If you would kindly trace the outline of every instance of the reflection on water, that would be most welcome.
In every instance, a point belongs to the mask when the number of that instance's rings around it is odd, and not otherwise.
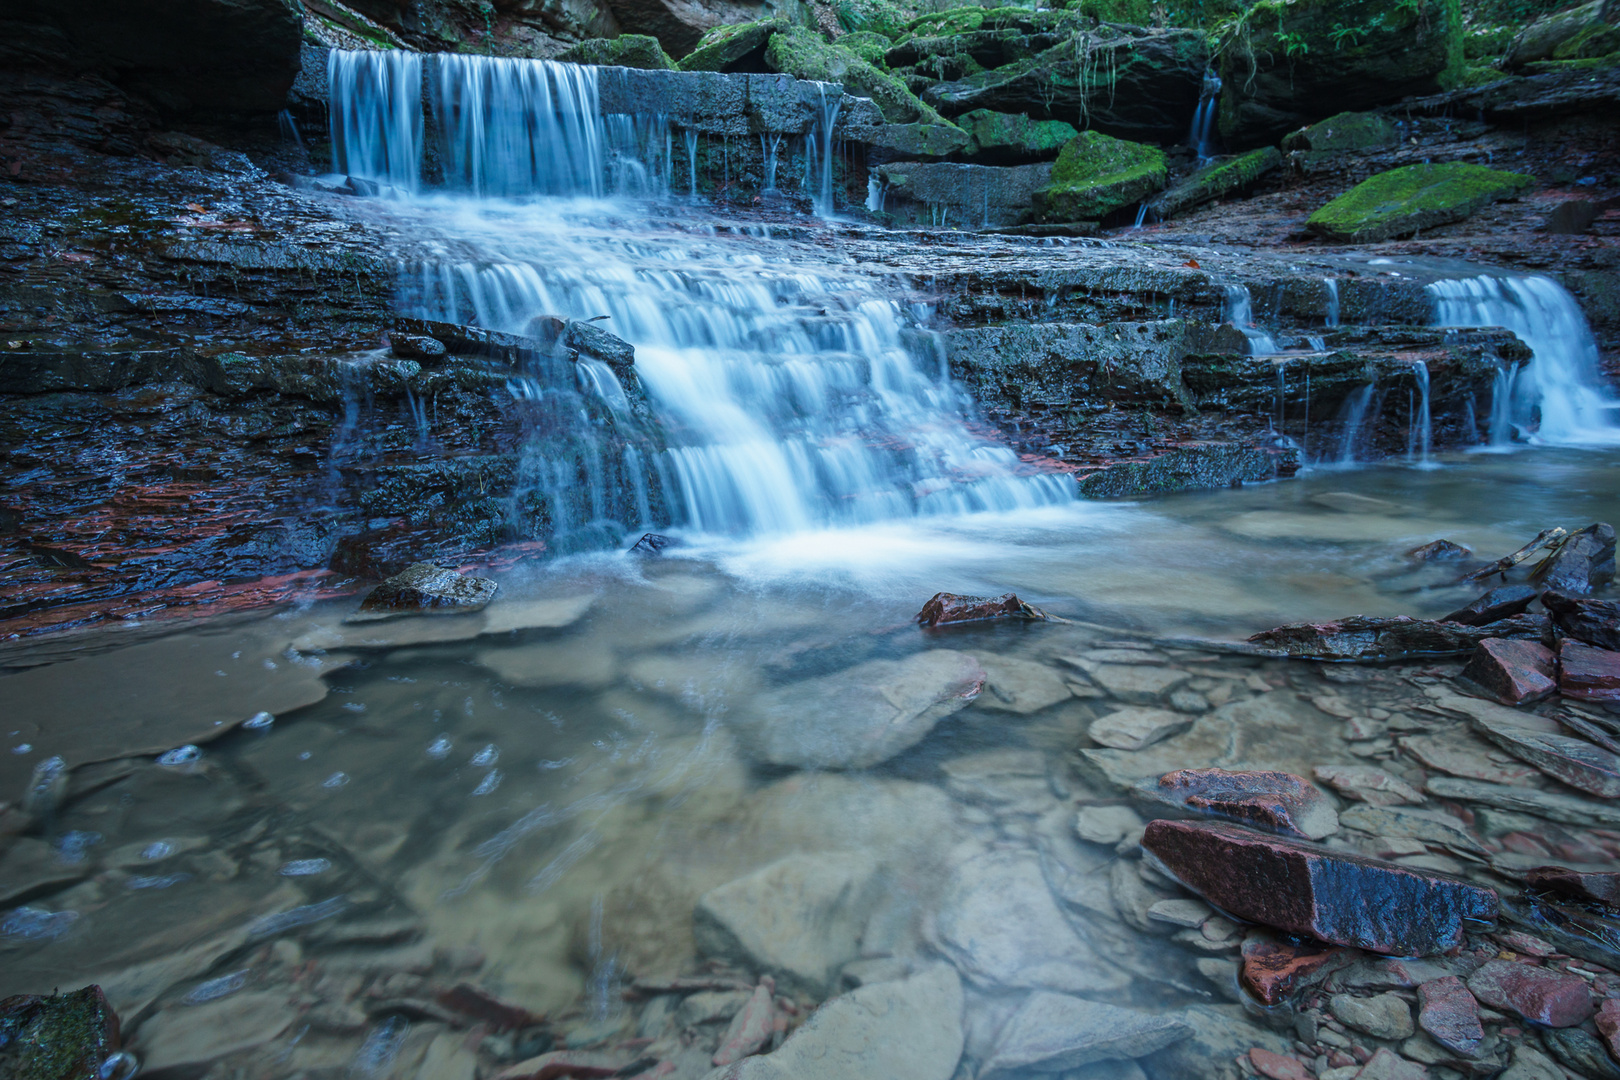
[[[1471,736],[1429,705],[1448,663],[1331,670],[1157,648],[1113,630],[1241,635],[1284,621],[1360,612],[1438,615],[1473,597],[1438,567],[1412,567],[1403,553],[1442,535],[1494,558],[1545,527],[1615,519],[1611,456],[1540,452],[1455,459],[1442,470],[1323,471],[1292,483],[1133,504],[1077,504],[1004,515],[883,524],[745,543],[694,536],[662,557],[591,556],[511,571],[485,614],[343,627],[347,606],[299,611],[6,676],[6,799],[16,799],[46,755],[64,755],[72,776],[31,803],[39,827],[12,843],[1,864],[0,995],[100,981],[135,1031],[137,1052],[163,1063],[202,1053],[187,1013],[231,1003],[255,1075],[408,1075],[465,1042],[486,1069],[570,1044],[677,1062],[673,1075],[700,1076],[745,996],[625,995],[636,981],[704,972],[753,977],[764,966],[799,1010],[835,992],[949,961],[968,978],[966,1054],[980,1061],[1007,1003],[1031,988],[1059,989],[1155,1011],[1229,1000],[1236,930],[1144,931],[1135,907],[1172,894],[1140,866],[1121,784],[1183,765],[1266,766],[1310,775],[1315,766],[1372,763],[1413,774],[1397,739]],[[787,710],[833,759],[851,717],[907,727],[895,756],[870,769],[815,774],[773,763],[769,726]],[[1075,623],[972,626],[924,634],[908,622],[931,592],[1010,590]],[[1150,705],[1183,715],[1191,729],[1138,752],[1100,748],[1085,736],[1093,721],[1126,705]],[[478,1039],[437,996],[468,981],[549,1019]],[[985,689],[968,705],[918,656],[945,649],[978,666]],[[1453,852],[1408,844],[1395,853],[1419,866],[1465,869]],[[142,686],[148,714],[104,689]],[[81,753],[80,731],[129,743]],[[1511,760],[1480,743],[1486,766],[1508,770]]]

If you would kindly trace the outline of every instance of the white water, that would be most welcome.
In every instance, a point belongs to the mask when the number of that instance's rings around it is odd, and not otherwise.
[[[1248,338],[1250,354],[1256,356],[1274,355],[1279,351],[1274,338],[1266,331],[1255,323],[1250,292],[1245,285],[1227,285],[1225,289],[1226,302],[1225,309],[1225,320],[1241,331]]]
[[[328,53],[328,79],[330,90],[329,124],[334,167],[337,171],[386,184],[405,192],[414,192],[420,187],[423,146],[422,55],[397,50],[354,52],[333,49]]]
[[[1407,459],[1425,466],[1429,464],[1432,440],[1432,429],[1430,373],[1425,362],[1417,359],[1412,365],[1414,379],[1417,385],[1417,401],[1413,415],[1409,423]]]
[[[1438,281],[1426,287],[1435,300],[1436,325],[1451,327],[1503,327],[1511,330],[1533,350],[1533,359],[1515,378],[1498,380],[1498,389],[1510,392],[1508,403],[1492,402],[1492,442],[1504,440],[1515,427],[1533,443],[1564,446],[1620,445],[1620,404],[1603,385],[1598,363],[1598,349],[1589,327],[1572,296],[1547,276],[1499,277],[1484,275],[1474,278]]]
[[[1337,279],[1327,278],[1324,283],[1326,293],[1325,316],[1325,325],[1329,328],[1337,328],[1340,324],[1340,302]]]

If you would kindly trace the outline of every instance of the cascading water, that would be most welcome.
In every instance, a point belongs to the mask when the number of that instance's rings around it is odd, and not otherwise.
[[[1199,159],[1204,160],[1213,157],[1216,151],[1215,138],[1215,128],[1222,82],[1218,75],[1211,71],[1205,71],[1199,103],[1195,111],[1189,135],[1189,146],[1194,149]]]
[[[763,132],[760,136],[763,160],[764,178],[764,191],[769,192],[777,191],[776,178],[779,161],[779,152],[782,139],[781,133],[773,132],[767,134]]]
[[[1432,440],[1432,427],[1430,385],[1430,375],[1425,361],[1417,360],[1412,362],[1412,371],[1417,393],[1416,401],[1409,424],[1407,458],[1422,465],[1429,465]]]
[[[1377,387],[1370,383],[1357,389],[1346,398],[1340,414],[1342,432],[1337,460],[1340,465],[1351,465],[1357,461],[1361,434]]]
[[[1515,428],[1526,434],[1529,442],[1554,445],[1620,445],[1620,403],[1603,384],[1599,371],[1597,344],[1575,300],[1554,281],[1544,276],[1504,277],[1484,275],[1472,278],[1437,281],[1426,288],[1435,301],[1435,324],[1448,327],[1504,327],[1511,330],[1532,349],[1533,359],[1514,379],[1498,379],[1498,391],[1508,393],[1508,404],[1493,400],[1491,434],[1493,443],[1506,440]]]
[[[1225,321],[1239,329],[1248,338],[1250,355],[1259,356],[1275,355],[1278,351],[1276,342],[1270,334],[1256,325],[1253,317],[1251,296],[1247,287],[1242,285],[1227,285],[1225,289],[1226,302],[1225,309]]]
[[[422,55],[398,50],[376,51],[331,50],[328,55],[328,81],[330,89],[329,125],[333,165],[336,171],[383,183],[405,192],[415,192],[420,184],[423,147]]]
[[[806,169],[816,171],[814,176],[807,175],[806,189],[813,192],[815,214],[821,217],[832,217],[834,212],[833,173],[834,128],[842,105],[842,93],[828,95],[826,84],[818,84],[819,108],[816,127],[807,138]]]
[[[1325,313],[1325,325],[1329,328],[1337,328],[1340,324],[1340,302],[1337,279],[1328,278],[1323,280],[1326,294]]]

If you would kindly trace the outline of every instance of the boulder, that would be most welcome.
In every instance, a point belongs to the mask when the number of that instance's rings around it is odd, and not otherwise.
[[[1346,798],[1380,807],[1418,804],[1424,801],[1422,793],[1400,779],[1377,767],[1361,765],[1319,766],[1312,771],[1315,779],[1331,787]]]
[[[935,626],[1000,618],[1018,618],[1032,620],[1046,619],[1045,613],[1021,600],[1015,594],[1009,593],[994,597],[969,596],[941,592],[934,595],[919,612],[915,620],[921,626],[930,628]]]
[[[1294,129],[1346,110],[1363,110],[1413,95],[1438,91],[1440,75],[1461,51],[1461,19],[1456,8],[1390,7],[1376,0],[1305,0],[1284,5],[1257,3],[1227,31],[1219,47],[1219,70],[1223,88],[1219,118],[1220,132],[1230,145],[1249,147],[1273,142]]]
[[[1290,773],[1271,771],[1229,771],[1218,767],[1174,771],[1138,788],[1146,797],[1195,812],[1306,839],[1321,839],[1338,831],[1340,820],[1330,801],[1308,781]]]
[[[977,109],[955,117],[955,124],[968,134],[970,140],[963,152],[975,156],[1021,158],[1048,158],[1056,156],[1066,144],[1079,134],[1073,126],[1061,120],[1035,120],[1023,114],[995,112],[987,109]]]
[[[1523,613],[1542,593],[1541,589],[1527,585],[1506,585],[1489,591],[1464,607],[1443,617],[1443,621],[1475,626],[1484,625]]]
[[[756,56],[762,65],[764,49],[781,24],[772,19],[718,26],[706,33],[696,47],[681,59],[678,66],[681,70],[725,72],[733,70],[746,59]]]
[[[1370,177],[1312,214],[1307,223],[1309,230],[1324,238],[1355,243],[1370,243],[1415,235],[1418,231],[1463,220],[1492,202],[1515,197],[1535,181],[1531,176],[1463,163],[1407,165]],[[1612,530],[1610,545],[1612,575]]]
[[[1620,998],[1607,998],[1594,1017],[1595,1024],[1610,1054],[1616,1061],[1620,1061]]]
[[[887,122],[900,124],[921,122],[949,125],[935,110],[918,99],[899,79],[809,30],[795,26],[772,33],[763,56],[766,68],[804,80],[841,84],[850,94],[873,99]]]
[[[940,963],[906,979],[876,982],[829,1000],[814,1011],[777,1050],[769,1054],[749,1057],[709,1074],[705,1080],[848,1080],[855,1077],[882,1077],[888,1080],[951,1080],[963,1050],[963,988],[951,967]]]
[[[613,0],[604,6],[610,7],[618,26],[654,37],[669,56],[680,58],[694,51],[714,27],[753,22],[775,15],[774,4],[750,2],[746,0]]]
[[[1612,581],[1615,575],[1616,534],[1614,528],[1606,523],[1596,523],[1570,534],[1559,541],[1553,552],[1536,570],[1536,576],[1547,588],[1563,594],[1585,595]]]
[[[1453,975],[1447,975],[1420,984],[1417,989],[1419,1001],[1418,1026],[1439,1044],[1468,1058],[1477,1055],[1485,1037],[1478,1013],[1478,1004],[1461,979]]]
[[[1559,658],[1559,692],[1564,696],[1579,700],[1608,701],[1620,701],[1620,652],[1595,648],[1566,638],[1560,645]]]
[[[1477,687],[1496,700],[1508,705],[1530,704],[1552,695],[1557,689],[1554,673],[1554,653],[1540,642],[1521,640],[1487,639],[1481,642],[1458,678]]]
[[[986,673],[971,655],[948,650],[927,650],[902,660],[873,660],[839,673],[781,687],[758,696],[751,709],[733,714],[732,722],[760,759],[773,765],[825,769],[866,769],[920,742],[939,721],[971,703],[983,689]]]
[[[1554,590],[1548,590],[1543,594],[1542,603],[1552,614],[1555,625],[1567,635],[1585,644],[1608,650],[1620,651],[1620,601],[1587,599],[1568,595]]]
[[[1093,722],[1087,733],[1090,739],[1102,746],[1131,751],[1137,750],[1185,730],[1192,725],[1193,717],[1163,709],[1137,706],[1126,706],[1108,714]]]
[[[418,613],[464,614],[478,611],[485,607],[495,595],[498,586],[492,580],[464,575],[428,562],[418,562],[379,584],[363,600],[359,609],[362,614],[381,615]]]
[[[1158,219],[1167,219],[1206,203],[1245,191],[1251,187],[1262,177],[1281,167],[1283,158],[1276,148],[1267,146],[1222,162],[1215,163],[1200,169],[1149,201],[1149,212]]]
[[[1026,1070],[1042,1073],[1065,1072],[1100,1061],[1134,1059],[1154,1052],[1191,1035],[1193,1028],[1173,1015],[1149,1013],[1055,993],[1037,991],[1029,995],[1003,1026],[992,1049],[978,1072],[979,1080],[1026,1075]]]
[[[1282,149],[1288,151],[1302,151],[1324,154],[1372,150],[1400,142],[1400,134],[1394,123],[1384,116],[1376,113],[1344,112],[1290,133],[1282,141]]]
[[[1452,949],[1462,942],[1464,921],[1492,920],[1497,914],[1497,893],[1447,875],[1414,869],[1224,824],[1159,820],[1149,823],[1142,844],[1177,880],[1221,910],[1261,924],[1325,941],[1392,955],[1432,955]]]
[[[661,46],[657,38],[640,34],[623,34],[615,38],[600,38],[588,39],[570,47],[555,57],[556,61],[590,65],[624,67],[651,70],[674,70],[676,66]]]
[[[1089,129],[1065,145],[1052,169],[1050,184],[1035,193],[1036,211],[1048,221],[1097,220],[1140,201],[1164,187],[1166,176],[1165,156],[1157,147],[1120,140]]]
[[[1275,1053],[1287,1053],[1292,1050],[1291,1041],[1275,1031],[1251,1021],[1242,1005],[1194,1005],[1181,1011],[1178,1018],[1192,1027],[1194,1033],[1143,1059],[1144,1069],[1149,1076],[1162,1078],[1203,1077],[1213,1075],[1212,1066],[1216,1063],[1226,1063],[1256,1047]]]
[[[1467,979],[1467,988],[1479,1001],[1493,1008],[1510,1012],[1536,1024],[1556,1028],[1578,1025],[1592,1016],[1595,1010],[1591,991],[1586,981],[1577,976],[1526,963],[1492,959]]]
[[[701,953],[777,979],[784,987],[818,998],[831,990],[838,968],[856,957],[861,934],[878,898],[877,865],[868,855],[831,853],[792,855],[705,894],[696,904],[693,933]]]
[[[1474,724],[1479,731],[1502,748],[1547,774],[1579,790],[1604,798],[1620,798],[1620,756],[1580,739],[1506,722],[1497,718],[1475,717]]]
[[[1606,0],[1591,0],[1584,4],[1538,18],[1526,25],[1509,47],[1502,61],[1510,68],[1518,68],[1538,61],[1579,58],[1584,43],[1613,29],[1611,23],[1620,20],[1620,10]],[[1620,43],[1615,43],[1604,51],[1620,50]]]
[[[1251,636],[1248,640],[1261,654],[1312,660],[1373,662],[1420,656],[1468,656],[1488,637],[1539,640],[1545,635],[1546,621],[1531,615],[1520,615],[1481,627],[1471,627],[1455,623],[1418,620],[1403,616],[1387,617],[1353,616],[1327,623],[1286,625]]]
[[[1620,1067],[1607,1051],[1603,1042],[1579,1028],[1552,1029],[1542,1036],[1543,1043],[1557,1060],[1575,1075],[1596,1080],[1620,1080]]]

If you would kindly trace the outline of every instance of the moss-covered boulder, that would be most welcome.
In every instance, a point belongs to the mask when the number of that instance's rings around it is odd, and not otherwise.
[[[1155,22],[1155,0],[1080,0],[1073,7],[1082,13],[1102,21],[1140,26],[1149,26]]]
[[[757,56],[762,63],[764,50],[773,34],[785,24],[774,18],[752,22],[719,26],[707,32],[693,51],[681,59],[678,65],[681,70],[727,72],[744,60]]]
[[[648,70],[674,70],[677,66],[665,52],[657,39],[648,35],[625,34],[613,39],[588,39],[577,44],[555,57],[559,61],[580,64],[634,68]]]
[[[1079,134],[1073,126],[1061,120],[1034,120],[1022,114],[1000,113],[988,110],[974,110],[957,118],[956,124],[971,137],[965,152],[972,154],[985,154],[1020,157],[1052,157]]]
[[[1208,202],[1246,190],[1262,177],[1280,167],[1283,160],[1281,153],[1274,147],[1264,147],[1229,160],[1213,164],[1197,171],[1151,201],[1149,210],[1160,219],[1166,219]]]
[[[1283,150],[1323,152],[1333,153],[1374,149],[1395,144],[1400,138],[1397,128],[1390,120],[1378,114],[1346,112],[1288,134],[1282,142]]]
[[[850,32],[837,40],[839,46],[880,69],[884,66],[884,56],[892,45],[892,40],[883,34],[867,31]]]
[[[904,33],[906,26],[918,15],[918,4],[897,3],[893,0],[837,0],[834,9],[840,27],[849,34],[868,32],[879,34],[889,41]]]
[[[1607,12],[1610,20],[1620,21],[1620,6],[1600,0],[1593,0],[1585,4],[1536,19],[1522,30],[1508,48],[1504,59],[1510,67],[1517,68],[1537,61],[1593,58],[1614,51],[1613,47],[1595,51],[1614,29],[1614,25],[1604,17]]]
[[[1165,186],[1167,172],[1163,152],[1156,147],[1129,142],[1087,130],[1066,144],[1053,167],[1050,185],[1035,193],[1035,206],[1041,216],[1050,221],[1099,220],[1114,212],[1137,203]]]
[[[1228,145],[1241,148],[1274,142],[1285,133],[1338,112],[1364,110],[1416,94],[1434,93],[1442,89],[1442,74],[1462,63],[1463,41],[1459,0],[1260,0],[1224,30],[1220,46],[1220,73],[1223,83],[1219,128]]]
[[[769,69],[802,79],[842,84],[848,93],[872,99],[889,123],[947,123],[936,111],[919,100],[901,81],[853,53],[825,40],[811,31],[796,27],[789,29],[779,29],[771,35],[763,59]]]
[[[1414,234],[1420,230],[1463,220],[1491,202],[1513,197],[1534,183],[1533,177],[1467,163],[1404,166],[1369,178],[1315,212],[1307,223],[1311,231],[1329,239],[1365,243]]]

